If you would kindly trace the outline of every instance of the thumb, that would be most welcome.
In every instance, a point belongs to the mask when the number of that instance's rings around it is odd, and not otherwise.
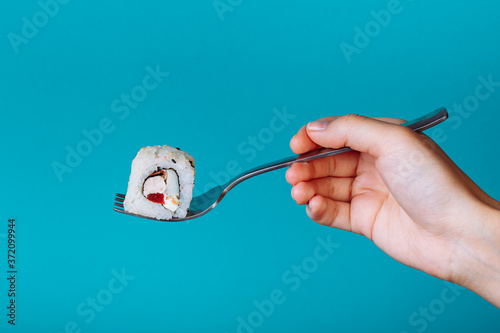
[[[375,157],[379,157],[396,147],[400,147],[404,144],[418,141],[418,134],[414,133],[411,129],[398,125],[404,121],[391,118],[371,118],[358,115],[337,116],[332,122],[317,121],[309,123],[306,127],[306,131],[309,138],[315,143],[322,147],[333,148],[349,147],[357,151],[370,154]]]

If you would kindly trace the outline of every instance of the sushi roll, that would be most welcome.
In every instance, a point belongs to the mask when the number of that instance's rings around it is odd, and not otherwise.
[[[125,211],[158,219],[182,218],[186,216],[191,202],[195,175],[194,160],[191,155],[176,148],[158,145],[141,148],[132,162],[131,172],[124,204]]]

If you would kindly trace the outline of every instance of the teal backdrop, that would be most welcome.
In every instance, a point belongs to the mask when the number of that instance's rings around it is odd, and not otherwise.
[[[112,210],[115,192],[125,193],[132,159],[142,146],[168,144],[190,152],[197,161],[197,192],[244,169],[290,155],[289,140],[303,124],[320,117],[353,113],[411,119],[445,105],[451,118],[429,133],[470,177],[492,196],[500,198],[499,158],[500,120],[500,1],[443,0],[301,1],[225,0],[181,1],[7,0],[0,3],[0,93],[2,160],[0,219],[0,332],[9,332],[371,332],[499,332],[500,310],[473,293],[395,262],[364,237],[314,224],[293,200],[282,169],[239,184],[214,211],[189,223],[162,223],[121,215]],[[8,222],[16,218],[15,281],[8,280]],[[15,300],[15,325],[9,324],[10,303]],[[8,296],[13,281],[15,297]]]

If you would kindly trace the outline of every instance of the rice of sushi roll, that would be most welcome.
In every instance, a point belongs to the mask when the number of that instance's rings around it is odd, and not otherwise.
[[[155,145],[146,147],[140,149],[133,161],[126,196],[123,204],[126,211],[133,213],[158,219],[164,219],[181,218],[186,216],[191,202],[195,175],[194,160],[191,155],[176,148]]]

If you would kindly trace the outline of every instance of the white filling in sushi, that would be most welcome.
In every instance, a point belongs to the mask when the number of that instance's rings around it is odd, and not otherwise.
[[[192,197],[195,175],[194,160],[191,155],[178,149],[164,145],[165,146],[151,146],[141,148],[132,162],[132,166],[126,196],[123,204],[126,211],[140,215],[161,219],[183,218],[187,215]]]
[[[179,206],[179,180],[176,171],[172,169],[168,169],[166,170],[159,170],[148,176],[143,185],[143,195],[149,200],[156,203],[161,204],[167,209],[173,212],[175,212]]]

